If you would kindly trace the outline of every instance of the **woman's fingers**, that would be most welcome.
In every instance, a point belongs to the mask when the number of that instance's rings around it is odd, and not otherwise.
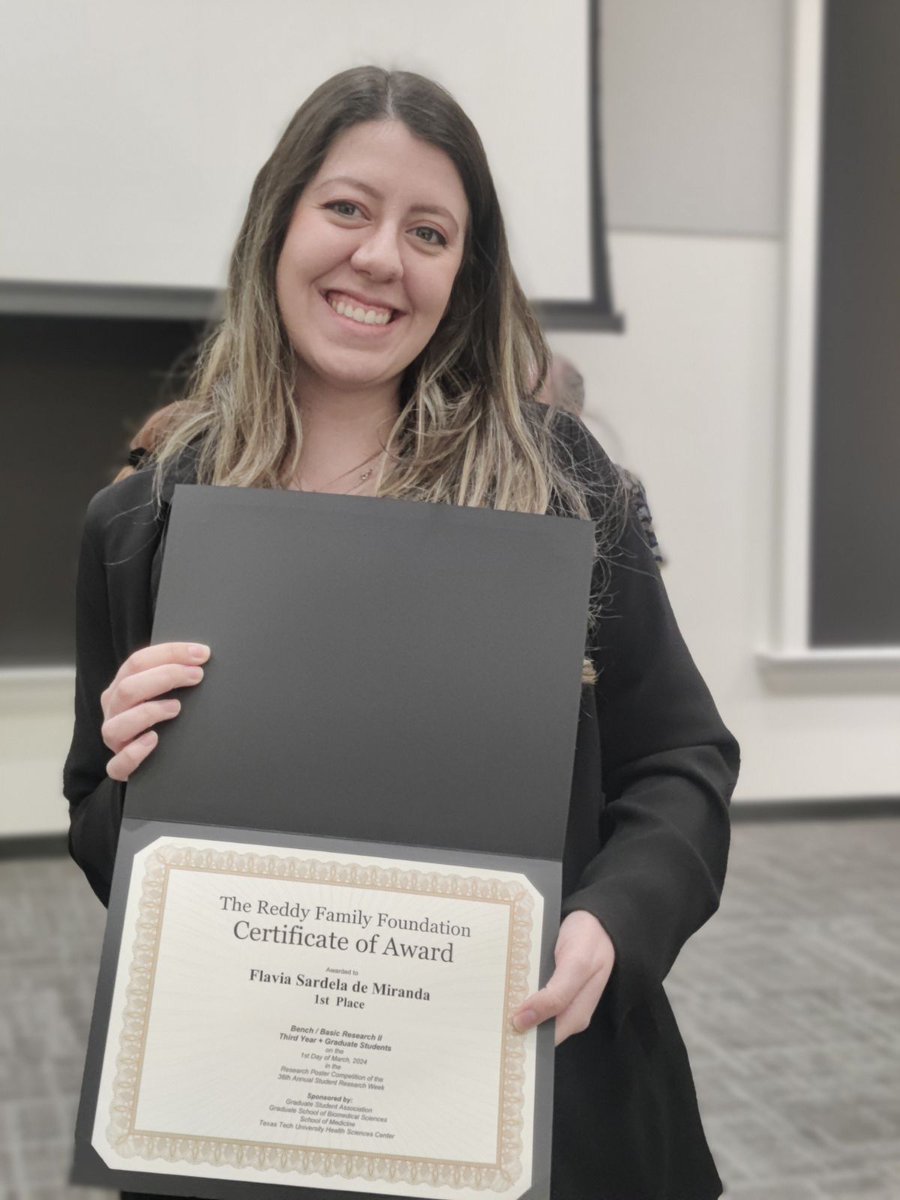
[[[203,678],[202,664],[210,657],[209,647],[200,643],[170,642],[150,646],[135,652],[123,663],[110,685],[101,695],[101,706],[104,718],[101,728],[102,741],[114,753],[107,765],[107,775],[116,781],[125,782],[157,745],[158,735],[152,726],[176,716],[181,708],[180,701],[165,695],[172,690],[195,685]]]
[[[590,977],[581,961],[573,958],[566,958],[559,964],[544,988],[531,996],[514,1018],[514,1024],[519,1031],[523,1031],[548,1019],[558,1016],[571,1004],[584,987]]]
[[[568,915],[561,925],[555,952],[556,969],[544,988],[527,999],[513,1017],[514,1028],[523,1032],[548,1019],[556,1017],[556,1044],[560,1043],[572,1034],[586,1029],[607,984],[615,959],[615,950],[610,938],[597,918],[584,911],[576,911]]]
[[[125,677],[109,689],[105,710],[105,716],[107,720],[147,701],[153,700],[174,689],[195,685],[203,679],[204,669],[197,665],[185,665],[177,663],[170,663],[160,666],[156,666]]]
[[[113,716],[127,708],[159,695],[168,690],[198,682],[202,677],[201,664],[210,657],[209,647],[199,643],[171,642],[149,646],[135,652],[123,663],[112,682],[101,695],[101,706],[105,717]],[[163,675],[153,675],[154,671],[168,671]]]
[[[110,778],[119,782],[126,782],[133,772],[155,747],[158,741],[158,736],[155,731],[150,730],[131,742],[110,760],[107,765],[107,773]]]
[[[117,754],[130,742],[159,722],[171,719],[179,713],[182,704],[176,699],[162,699],[139,704],[105,720],[101,728],[101,734],[104,744],[112,751]]]
[[[555,1025],[555,1044],[559,1045],[569,1037],[587,1029],[605,988],[609,976],[599,971],[595,976],[591,978],[566,1008],[557,1015]]]

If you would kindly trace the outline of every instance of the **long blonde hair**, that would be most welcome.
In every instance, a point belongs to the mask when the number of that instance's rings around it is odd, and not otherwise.
[[[201,483],[274,488],[286,486],[297,472],[303,433],[294,384],[294,355],[276,304],[275,271],[289,223],[300,194],[316,174],[336,137],[365,120],[401,120],[411,133],[447,153],[461,177],[470,211],[463,257],[446,313],[427,347],[406,369],[400,389],[400,413],[389,435],[377,495],[537,513],[562,512],[585,518],[616,509],[610,497],[592,500],[585,477],[577,472],[554,432],[551,410],[532,402],[546,375],[550,356],[540,328],[519,284],[510,261],[502,215],[482,143],[468,116],[441,86],[419,75],[367,66],[346,71],[323,83],[297,111],[256,180],[231,260],[224,316],[203,345],[186,394],[154,453],[158,482],[173,459],[190,443],[198,447],[197,478]],[[601,521],[598,541],[601,557],[605,540]]]

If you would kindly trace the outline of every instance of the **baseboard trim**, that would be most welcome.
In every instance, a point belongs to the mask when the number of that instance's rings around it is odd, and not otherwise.
[[[64,856],[68,854],[68,842],[66,833],[53,833],[47,834],[0,836],[0,860],[23,859]]]
[[[836,820],[894,817],[900,816],[900,796],[853,798],[838,798],[782,801],[775,800],[759,801],[735,801],[730,809],[734,823],[759,821]]]

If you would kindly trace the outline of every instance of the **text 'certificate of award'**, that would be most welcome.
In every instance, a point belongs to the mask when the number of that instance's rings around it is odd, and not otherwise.
[[[521,1196],[531,1183],[535,1061],[534,1032],[519,1036],[511,1026],[511,1015],[538,983],[543,898],[524,876],[512,872],[164,836],[134,857],[92,1144],[110,1168],[424,1197]]]

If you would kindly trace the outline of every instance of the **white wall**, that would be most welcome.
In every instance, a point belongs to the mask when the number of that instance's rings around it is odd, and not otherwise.
[[[35,672],[30,674],[6,672],[0,674],[0,837],[6,836],[57,833],[67,828],[67,807],[61,793],[62,767],[72,730],[74,672]]]
[[[554,336],[554,347],[574,360],[586,375],[591,423],[614,456],[643,475],[669,562],[665,576],[682,626],[723,712],[744,746],[744,769],[737,796],[746,800],[884,796],[900,793],[900,679],[892,664],[802,665],[793,670],[761,667],[757,653],[772,646],[777,615],[773,610],[779,549],[782,367],[783,204],[788,0],[606,0],[604,51],[606,66],[607,166],[613,223],[611,251],[616,298],[628,324],[625,336],[574,334]],[[0,833],[53,831],[65,826],[57,782],[70,730],[71,681],[33,678],[27,684],[0,685]],[[702,79],[703,105],[684,97],[679,120],[672,120],[674,61],[682,87]],[[631,96],[641,96],[642,118],[630,126]],[[708,64],[721,52],[731,66],[718,75]],[[643,180],[654,180],[653,204],[645,199]],[[739,170],[742,188],[721,186]],[[707,141],[704,121],[715,129]]]
[[[744,765],[736,797],[747,800],[846,798],[897,795],[900,790],[900,693],[880,665],[869,669],[812,664],[791,674],[761,667],[757,654],[772,644],[771,596],[779,543],[776,537],[780,246],[769,239],[726,239],[628,233],[613,235],[611,245],[618,301],[628,319],[627,336],[556,335],[553,347],[576,362],[587,376],[589,423],[617,460],[638,471],[647,486],[661,544],[669,560],[664,575],[681,627],[727,722],[741,741]]]

